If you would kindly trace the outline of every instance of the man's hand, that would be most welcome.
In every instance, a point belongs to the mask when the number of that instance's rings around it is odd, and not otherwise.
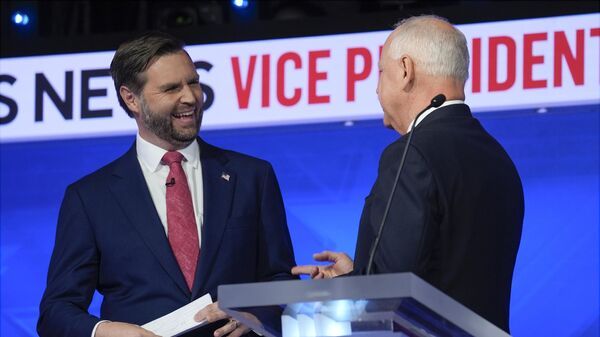
[[[347,254],[340,252],[323,251],[323,252],[314,254],[313,257],[316,261],[326,261],[334,263],[326,266],[306,265],[293,267],[291,271],[293,275],[309,275],[313,279],[331,278],[351,272],[353,269],[353,261]]]
[[[218,307],[218,301],[207,306],[198,312],[194,317],[197,322],[206,321],[210,323],[225,319],[231,319],[225,325],[214,332],[215,337],[227,336],[228,337],[239,337],[249,332],[251,330],[239,322],[233,319]],[[260,323],[258,319],[253,315],[249,313],[241,313],[249,319]]]
[[[137,325],[127,323],[117,322],[103,322],[98,325],[96,330],[95,337],[160,337],[155,334]]]

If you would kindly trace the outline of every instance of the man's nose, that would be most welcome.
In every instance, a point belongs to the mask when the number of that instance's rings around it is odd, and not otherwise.
[[[181,95],[181,101],[182,103],[191,104],[195,104],[198,98],[197,97],[195,93],[193,87],[192,89],[189,85],[185,85],[182,90]]]

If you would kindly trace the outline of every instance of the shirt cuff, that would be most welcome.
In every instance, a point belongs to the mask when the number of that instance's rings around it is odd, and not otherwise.
[[[91,337],[95,337],[96,331],[98,326],[103,323],[108,322],[112,322],[108,320],[102,320],[97,323],[96,324],[93,329],[92,332]]]

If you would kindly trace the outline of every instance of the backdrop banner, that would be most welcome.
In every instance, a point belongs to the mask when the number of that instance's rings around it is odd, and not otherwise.
[[[199,72],[205,98],[203,129],[215,129],[382,118],[382,113],[377,100],[378,63],[383,43],[390,31],[188,46],[187,49]],[[470,77],[466,85],[467,102],[475,112],[569,105],[593,104],[600,101],[600,13],[591,14],[461,25],[457,26],[466,34],[471,57]],[[108,67],[115,51],[0,59],[0,142],[8,142],[65,138],[133,134],[136,129],[135,123],[118,104]]]

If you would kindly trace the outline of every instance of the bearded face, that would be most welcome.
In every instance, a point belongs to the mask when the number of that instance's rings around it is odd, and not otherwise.
[[[156,112],[152,110],[146,100],[141,98],[141,121],[146,129],[159,138],[171,144],[186,145],[195,140],[198,134],[201,122],[201,113],[196,111],[180,112],[176,109],[169,114]]]
[[[132,105],[138,126],[140,135],[146,140],[158,146],[168,150],[180,149],[190,144],[197,136],[201,124],[202,114],[203,95],[198,74],[187,52],[181,51],[176,53],[160,56],[148,68],[145,73],[146,80],[142,92],[136,96],[138,104]]]

